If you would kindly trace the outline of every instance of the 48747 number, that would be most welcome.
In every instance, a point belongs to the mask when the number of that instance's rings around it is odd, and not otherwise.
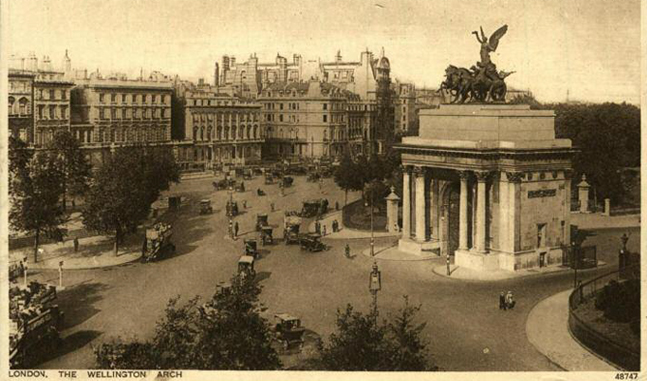
[[[636,380],[638,377],[638,373],[636,372],[622,372],[616,374],[615,377],[616,380]]]

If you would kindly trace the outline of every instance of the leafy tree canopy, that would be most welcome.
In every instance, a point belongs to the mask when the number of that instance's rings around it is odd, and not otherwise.
[[[259,313],[264,309],[257,299],[262,289],[251,277],[243,278],[237,276],[232,279],[230,291],[217,293],[206,305],[200,307],[198,297],[194,298],[182,305],[178,305],[178,298],[171,299],[167,306],[164,318],[158,322],[154,338],[149,341],[138,341],[126,342],[119,340],[103,344],[95,349],[97,365],[101,368],[124,369],[191,369],[214,370],[270,370],[277,369],[281,366],[277,353],[271,345],[272,338],[268,323]]]
[[[320,358],[315,361],[315,367],[327,370],[350,371],[414,371],[435,370],[436,368],[429,364],[427,345],[420,335],[426,324],[415,324],[414,319],[421,306],[410,306],[406,296],[404,305],[395,317],[389,321],[385,320],[379,320],[378,312],[375,308],[367,314],[355,311],[349,303],[345,310],[337,310],[337,330],[330,335],[329,342],[323,346]]]

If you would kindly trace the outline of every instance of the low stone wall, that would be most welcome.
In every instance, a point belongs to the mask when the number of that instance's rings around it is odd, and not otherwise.
[[[359,209],[363,208],[363,201],[360,197],[360,199],[350,203],[346,205],[342,208],[342,222],[344,227],[352,229],[366,231],[370,231],[370,226],[368,229],[364,226],[360,226],[354,223],[351,218]],[[374,231],[379,232],[386,232],[386,228],[384,223],[380,224],[375,222],[374,227]],[[380,216],[383,218],[385,216]]]
[[[640,371],[640,353],[635,352],[626,346],[606,336],[594,329],[579,317],[577,313],[577,307],[583,298],[594,298],[597,293],[601,291],[602,285],[598,289],[598,285],[606,284],[608,280],[617,278],[617,271],[598,277],[583,284],[574,290],[569,297],[569,314],[568,323],[571,334],[585,347],[590,351],[605,359],[616,366],[629,371]]]

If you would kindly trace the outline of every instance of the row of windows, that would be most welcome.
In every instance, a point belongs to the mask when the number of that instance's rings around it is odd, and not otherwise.
[[[36,100],[67,100],[69,96],[68,95],[68,90],[64,89],[38,89],[36,95]]]
[[[237,104],[239,104],[238,103],[232,100],[233,101],[223,101],[212,99],[188,99],[187,101],[187,105],[192,106],[190,105],[197,106],[233,106]]]
[[[211,127],[206,127],[194,127],[193,132],[193,139],[196,141],[213,140],[258,139],[260,138],[260,130],[258,126],[250,126],[238,128],[234,127],[230,129],[227,127],[219,127],[215,129]]]
[[[27,98],[23,97],[16,102],[14,97],[9,97],[8,104],[8,115],[18,115],[25,116],[31,114],[31,104]]]
[[[122,103],[126,103],[130,101],[132,103],[139,103],[137,102],[146,103],[162,103],[167,104],[170,99],[170,95],[144,94],[127,94],[105,93],[99,93],[99,103],[106,103],[108,96],[111,103],[116,103],[120,101]]]
[[[170,109],[162,109],[158,108],[154,109],[149,108],[145,109],[135,108],[112,108],[108,110],[103,108],[99,108],[99,119],[149,119],[170,118]]]
[[[245,114],[235,113],[215,113],[215,119],[219,123],[226,122],[245,122],[258,121],[258,113],[249,113]],[[193,122],[204,121],[210,121],[214,120],[214,113],[193,113]]]
[[[67,106],[59,106],[51,105],[47,106],[43,105],[38,105],[37,110],[37,119],[51,119],[49,120],[56,119],[69,119],[68,108]]]
[[[165,127],[148,127],[146,128],[124,128],[110,129],[99,131],[96,135],[96,142],[153,142],[166,140],[167,135]]]

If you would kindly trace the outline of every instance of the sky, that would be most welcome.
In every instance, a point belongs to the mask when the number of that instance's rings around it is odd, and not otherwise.
[[[367,48],[377,55],[383,47],[391,63],[392,77],[421,86],[436,88],[443,79],[444,71],[449,64],[470,68],[479,58],[479,44],[471,32],[482,26],[487,36],[506,23],[508,31],[491,57],[499,70],[516,72],[505,80],[510,87],[532,91],[539,101],[549,102],[569,100],[640,103],[640,0],[482,0],[478,1],[418,0],[235,0],[10,0],[7,5],[8,21],[6,33],[9,52],[20,56],[35,52],[38,57],[50,56],[55,67],[60,67],[67,48],[74,68],[100,69],[104,73],[116,71],[135,76],[142,67],[145,73],[155,70],[193,80],[201,77],[212,83],[214,63],[226,54],[236,56],[238,62],[243,62],[254,52],[261,62],[274,62],[277,52],[291,60],[292,54],[301,54],[304,59],[331,61],[339,49],[344,60],[359,61],[361,51]]]

